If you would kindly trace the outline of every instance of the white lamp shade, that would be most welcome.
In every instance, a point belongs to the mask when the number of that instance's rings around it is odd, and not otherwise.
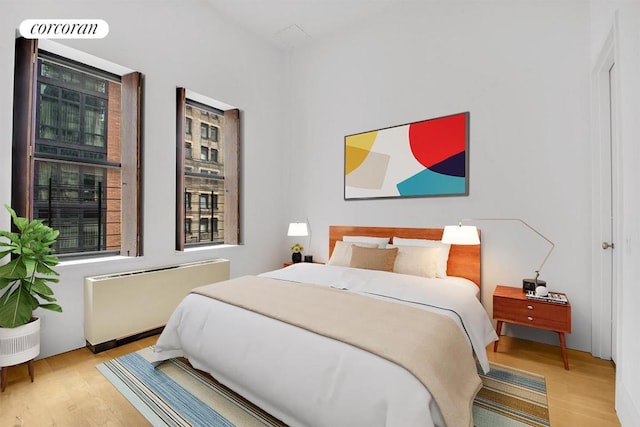
[[[480,243],[477,227],[473,226],[455,225],[445,226],[442,238],[442,242],[445,243],[461,245],[479,245]]]
[[[309,235],[308,231],[308,227],[306,222],[300,222],[298,223],[290,223],[288,228],[288,232],[287,235],[290,236],[307,236]]]

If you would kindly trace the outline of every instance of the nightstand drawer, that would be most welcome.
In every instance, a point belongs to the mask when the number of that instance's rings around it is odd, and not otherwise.
[[[556,331],[571,332],[570,312],[569,306],[560,304],[541,302],[529,300],[515,300],[511,298],[494,296],[493,303],[493,311],[494,319]]]

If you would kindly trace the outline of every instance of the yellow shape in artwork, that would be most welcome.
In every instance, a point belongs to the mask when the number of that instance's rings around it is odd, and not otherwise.
[[[345,146],[345,175],[347,175],[360,166],[364,161],[368,155],[375,141],[377,134],[377,130],[356,135],[353,135],[346,137]]]

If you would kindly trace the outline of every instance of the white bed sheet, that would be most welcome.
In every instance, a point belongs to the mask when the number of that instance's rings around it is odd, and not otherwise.
[[[157,361],[180,356],[187,357],[194,367],[210,373],[221,382],[291,426],[444,426],[436,403],[421,382],[403,368],[360,349],[200,295],[190,294],[182,302],[171,317],[155,348]],[[471,300],[476,302],[457,302],[458,310],[473,312],[461,317],[477,324],[464,324],[472,341],[480,339],[486,343],[477,352],[479,361],[486,360],[485,346],[497,338],[486,313],[476,298],[477,287],[464,279],[426,279],[398,274],[311,264],[299,264],[267,273],[262,276],[333,286],[361,293],[391,294],[393,298],[409,300],[432,297],[438,306],[448,300]],[[459,316],[443,310],[461,325]],[[435,308],[412,303],[427,310]],[[417,289],[427,288],[426,295]]]

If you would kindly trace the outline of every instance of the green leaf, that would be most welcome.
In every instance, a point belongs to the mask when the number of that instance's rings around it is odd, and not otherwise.
[[[63,312],[62,307],[57,304],[41,304],[40,307],[41,308],[53,311],[59,312]]]
[[[10,231],[8,231],[0,230],[0,236],[4,237],[8,239],[13,243],[16,243],[19,239],[19,235]]]
[[[27,271],[25,266],[22,261],[21,256],[0,267],[0,278],[17,279],[21,278],[27,275]]]
[[[12,279],[0,278],[0,290],[4,289],[6,287],[10,284],[14,282],[15,280]]]
[[[7,301],[3,300],[3,304],[0,304],[0,327],[9,328],[13,328],[27,323],[31,319],[33,310],[32,303],[33,297],[20,288],[19,290],[10,295]]]
[[[46,264],[42,263],[38,263],[36,267],[36,271],[39,273],[47,275],[59,275],[59,273],[52,269],[47,266]]]
[[[24,265],[26,269],[26,275],[29,276],[33,275],[35,271],[36,267],[36,262],[34,259],[27,257],[23,257],[22,259]]]
[[[23,217],[16,217],[18,216],[14,217],[14,223],[19,230],[21,231],[25,231],[28,227],[29,223],[28,219]]]
[[[36,278],[33,283],[31,287],[31,292],[34,292],[40,295],[43,295],[52,296],[54,293],[46,284],[44,279],[40,278]]]
[[[39,297],[43,299],[48,302],[55,302],[56,300],[56,298],[50,296],[38,294],[38,298]]]
[[[0,259],[4,258],[7,255],[13,252],[11,251],[13,250],[6,250],[8,251],[4,251],[0,252]],[[1,243],[0,242],[0,246],[6,246]]]
[[[59,235],[59,232],[60,231],[49,228],[45,237],[45,240],[48,242],[54,243]]]

